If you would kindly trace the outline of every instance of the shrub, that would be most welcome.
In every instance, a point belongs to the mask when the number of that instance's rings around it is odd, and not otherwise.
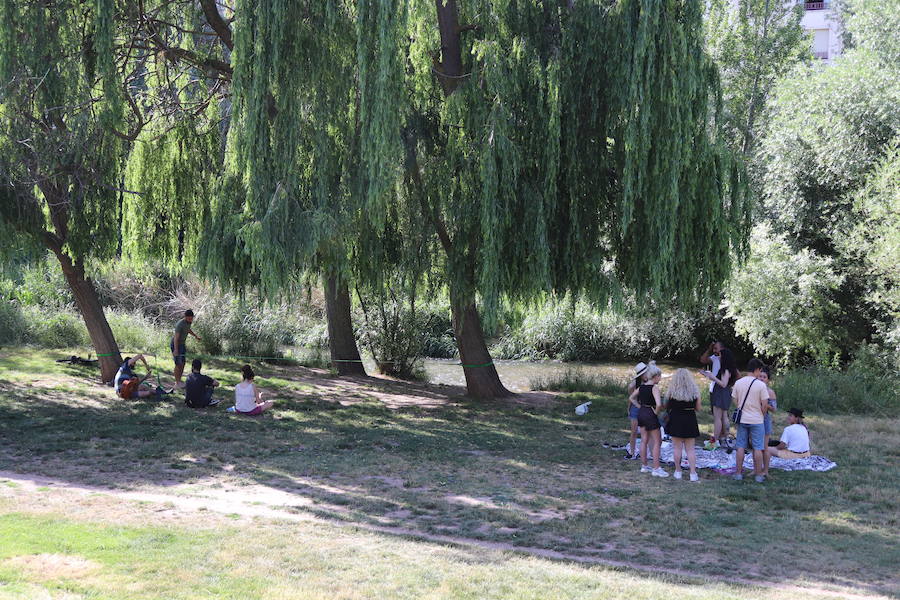
[[[424,373],[421,361],[426,334],[431,324],[431,314],[414,310],[406,300],[389,291],[385,294],[374,294],[362,299],[361,303],[364,313],[363,342],[373,355],[379,372],[404,379],[423,379]]]
[[[515,359],[557,359],[565,361],[592,361],[641,357],[670,358],[694,349],[698,346],[693,334],[696,324],[694,318],[677,311],[672,311],[636,316],[609,311],[600,313],[593,311],[587,304],[579,303],[573,308],[567,304],[552,305],[546,312],[538,312],[526,318],[521,328],[507,333],[490,349],[496,358]]]
[[[168,335],[143,314],[139,312],[125,312],[113,310],[107,310],[106,315],[118,345],[122,352],[132,353],[137,352],[153,352],[167,355],[169,351],[168,345],[169,339]]]
[[[458,349],[453,331],[448,307],[432,303],[420,309],[425,318],[426,323],[423,333],[424,338],[422,344],[422,356],[434,358],[453,358],[457,356]]]
[[[46,259],[35,264],[23,267],[20,272],[14,291],[14,297],[24,306],[39,306],[52,309],[62,309],[74,305],[74,300],[69,287],[57,263]]]
[[[20,307],[16,302],[8,299],[0,294],[0,347],[17,345],[23,342],[27,334],[27,324]]]
[[[62,310],[54,311],[36,306],[28,306],[23,309],[26,325],[25,342],[47,348],[71,348],[91,345],[82,317],[71,310]]]
[[[897,382],[897,376],[882,362],[875,365],[867,364],[869,357],[856,358],[843,372],[818,366],[811,366],[789,370],[776,378],[774,388],[778,395],[779,407],[785,410],[794,406],[813,413],[886,415],[895,413],[900,407],[900,386]]]
[[[624,395],[628,386],[623,382],[607,376],[588,374],[578,369],[569,369],[564,372],[544,377],[532,379],[529,386],[534,390],[549,390],[569,393],[576,392],[585,392],[593,394],[609,396]]]

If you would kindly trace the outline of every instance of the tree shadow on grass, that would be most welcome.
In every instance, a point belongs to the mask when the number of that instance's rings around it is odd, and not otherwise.
[[[90,382],[82,376],[71,389],[0,381],[0,464],[4,470],[42,474],[76,484],[131,489],[149,486],[174,489],[181,493],[239,495],[248,483],[281,492],[273,495],[273,512],[294,512],[391,533],[451,541],[455,539],[501,548],[543,551],[548,559],[618,561],[627,559],[650,566],[663,564],[695,573],[727,573],[732,560],[720,550],[707,550],[708,540],[694,539],[706,516],[692,512],[696,495],[663,482],[640,480],[598,449],[596,440],[621,424],[603,414],[619,414],[618,404],[596,400],[593,420],[573,420],[566,401],[535,406],[498,402],[489,407],[456,395],[448,405],[389,405],[369,398],[370,386],[384,393],[397,389],[409,395],[422,386],[364,381],[356,384],[324,378],[314,384],[328,393],[283,388],[275,412],[254,418],[226,414],[220,409],[194,411],[177,402],[131,402],[115,399],[111,391],[84,394],[76,388]],[[895,539],[876,531],[853,535],[853,543],[877,553],[882,548],[889,563],[864,566],[858,574],[845,574],[841,584],[878,592],[890,588],[889,550]],[[703,491],[707,502],[736,513],[766,503],[765,493],[749,487],[732,489],[727,485]],[[746,552],[746,547],[769,547],[772,552],[797,553],[792,540],[772,539],[772,528],[742,531],[739,519],[733,540],[725,540],[734,552]],[[794,576],[818,577],[822,558],[798,558],[789,570]],[[762,581],[779,582],[786,566],[774,567],[762,560],[754,566]],[[683,527],[673,525],[671,510],[659,515],[660,506],[682,502]],[[270,377],[308,379],[314,376],[304,372]],[[348,388],[364,397],[341,400]],[[637,539],[646,550],[643,556],[634,556]],[[674,542],[681,551],[668,552]]]

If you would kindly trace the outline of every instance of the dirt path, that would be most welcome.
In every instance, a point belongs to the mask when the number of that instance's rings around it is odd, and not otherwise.
[[[723,584],[765,588],[814,594],[823,597],[859,600],[887,600],[887,596],[874,593],[860,593],[851,588],[790,585],[766,581],[698,574],[690,571],[596,557],[588,554],[575,554],[534,547],[517,546],[506,543],[429,533],[392,526],[381,526],[356,522],[347,523],[319,518],[302,510],[313,505],[312,500],[265,485],[217,485],[213,487],[194,484],[184,484],[162,489],[150,489],[137,491],[82,485],[39,475],[0,471],[0,482],[12,482],[14,486],[0,490],[0,496],[24,492],[33,493],[47,488],[81,496],[102,495],[117,499],[165,506],[169,510],[184,513],[208,511],[221,515],[283,520],[298,522],[312,522],[416,539],[435,543],[501,552],[511,552],[552,560],[633,570],[654,575],[665,574],[689,580],[717,581]]]

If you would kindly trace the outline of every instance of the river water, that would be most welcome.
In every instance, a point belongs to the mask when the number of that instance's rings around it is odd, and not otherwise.
[[[631,375],[636,362],[575,363],[569,362],[547,361],[493,360],[500,378],[509,391],[522,392],[531,390],[533,381],[559,375],[571,370],[576,370],[585,374],[612,378],[626,383]],[[458,359],[425,359],[424,366],[431,383],[464,386],[465,382],[463,371]],[[687,367],[694,371],[701,366],[665,362],[658,362],[666,378],[677,368]]]

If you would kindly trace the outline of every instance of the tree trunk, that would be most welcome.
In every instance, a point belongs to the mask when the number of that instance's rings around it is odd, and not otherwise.
[[[73,262],[71,258],[61,251],[54,250],[62,268],[65,277],[73,293],[78,308],[81,313],[94,349],[98,357],[101,370],[101,380],[105,383],[112,382],[122,361],[121,355],[111,329],[105,315],[97,293],[90,279],[86,277],[82,264]]]
[[[512,395],[501,382],[487,347],[477,309],[473,300],[460,305],[456,302],[451,302],[452,322],[466,381],[468,395],[475,398],[487,399],[504,397]]]
[[[325,286],[326,311],[330,352],[334,367],[340,375],[356,375],[365,376],[366,372],[355,339],[350,310],[351,306],[349,290],[346,281],[340,281],[338,277],[332,274],[326,277]]]

